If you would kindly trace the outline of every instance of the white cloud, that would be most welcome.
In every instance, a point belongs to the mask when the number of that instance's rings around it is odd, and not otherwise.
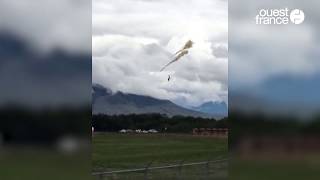
[[[91,53],[91,2],[84,0],[31,0],[21,0],[17,1],[7,0],[0,0],[0,31],[8,31],[12,32],[26,40],[38,50],[46,52],[56,48],[67,50],[72,52]]]
[[[197,105],[206,101],[227,101],[228,61],[226,54],[221,56],[221,52],[227,52],[228,30],[228,21],[227,2],[218,0],[191,0],[185,1],[175,0],[145,1],[119,0],[93,0],[93,33],[92,37],[93,57],[93,81],[109,87],[114,90],[120,90],[126,92],[149,95],[160,98],[169,99],[181,104]],[[158,71],[173,58],[172,54],[183,46],[188,39],[192,39],[195,43],[189,54],[170,66],[163,72]],[[171,82],[167,82],[168,73],[172,76]]]
[[[319,47],[319,36],[316,29],[320,28],[319,17],[319,13],[314,13],[314,7],[319,6],[319,2],[314,0],[307,3],[297,0],[293,1],[289,0],[279,1],[261,1],[247,0],[241,3],[234,0],[229,3],[231,15],[229,21],[230,28],[229,35],[230,41],[229,45],[231,50],[229,55],[231,60],[229,68],[230,76],[230,89],[245,88],[253,86],[258,86],[269,79],[279,76],[285,75],[294,76],[309,76],[313,74],[319,73],[320,66],[315,47]],[[271,8],[284,8],[286,7],[290,10],[297,8],[302,9],[306,15],[305,21],[299,25],[290,24],[288,25],[256,25],[254,18],[258,11],[262,8],[266,9]]]

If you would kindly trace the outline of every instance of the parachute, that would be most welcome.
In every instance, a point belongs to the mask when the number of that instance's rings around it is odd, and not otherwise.
[[[176,55],[176,57],[162,68],[161,68],[160,72],[162,71],[171,64],[177,61],[182,57],[187,54],[188,54],[188,49],[190,49],[192,47],[193,43],[191,40],[188,40],[182,49],[176,52],[174,55]]]
[[[188,54],[188,50],[185,50],[183,51],[175,57],[175,59],[171,61],[163,67],[160,71],[161,72],[162,71],[171,64],[177,61],[183,56],[186,54]]]
[[[181,50],[177,51],[174,55],[175,55],[184,50],[190,49],[192,47],[193,43],[191,40],[188,40],[187,42]]]

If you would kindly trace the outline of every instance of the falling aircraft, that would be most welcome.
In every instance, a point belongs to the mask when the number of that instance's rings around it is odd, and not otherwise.
[[[160,71],[160,72],[162,71],[171,64],[177,61],[182,57],[187,54],[188,54],[188,49],[190,49],[192,47],[193,43],[190,39],[184,46],[183,48],[175,53],[176,57],[162,68]]]
[[[191,40],[188,40],[182,49],[178,51],[173,55],[175,55],[179,53],[184,50],[190,49],[192,47],[193,43]]]
[[[183,56],[186,54],[188,54],[188,50],[185,50],[183,51],[175,57],[175,59],[171,61],[163,67],[160,71],[161,72],[162,71],[168,66],[173,63],[177,61]]]

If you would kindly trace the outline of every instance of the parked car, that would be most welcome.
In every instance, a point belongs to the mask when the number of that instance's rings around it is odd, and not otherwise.
[[[154,129],[149,129],[148,132],[151,133],[158,133],[158,131]]]

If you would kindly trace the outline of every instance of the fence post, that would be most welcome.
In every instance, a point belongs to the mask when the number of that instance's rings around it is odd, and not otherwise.
[[[151,162],[146,165],[144,172],[144,180],[148,180],[148,172],[149,168],[153,162],[152,160]]]
[[[182,179],[182,170],[183,164],[185,160],[183,160],[179,162],[178,171],[178,173],[177,176],[178,174],[177,179]]]
[[[97,179],[102,180],[104,179],[104,175],[102,174],[99,174],[98,176],[99,178]]]
[[[210,179],[209,175],[210,177],[210,169],[209,165],[210,161],[209,159],[206,163],[206,179],[210,180],[208,179]]]
[[[117,179],[117,174],[115,173],[111,173],[111,180]]]

